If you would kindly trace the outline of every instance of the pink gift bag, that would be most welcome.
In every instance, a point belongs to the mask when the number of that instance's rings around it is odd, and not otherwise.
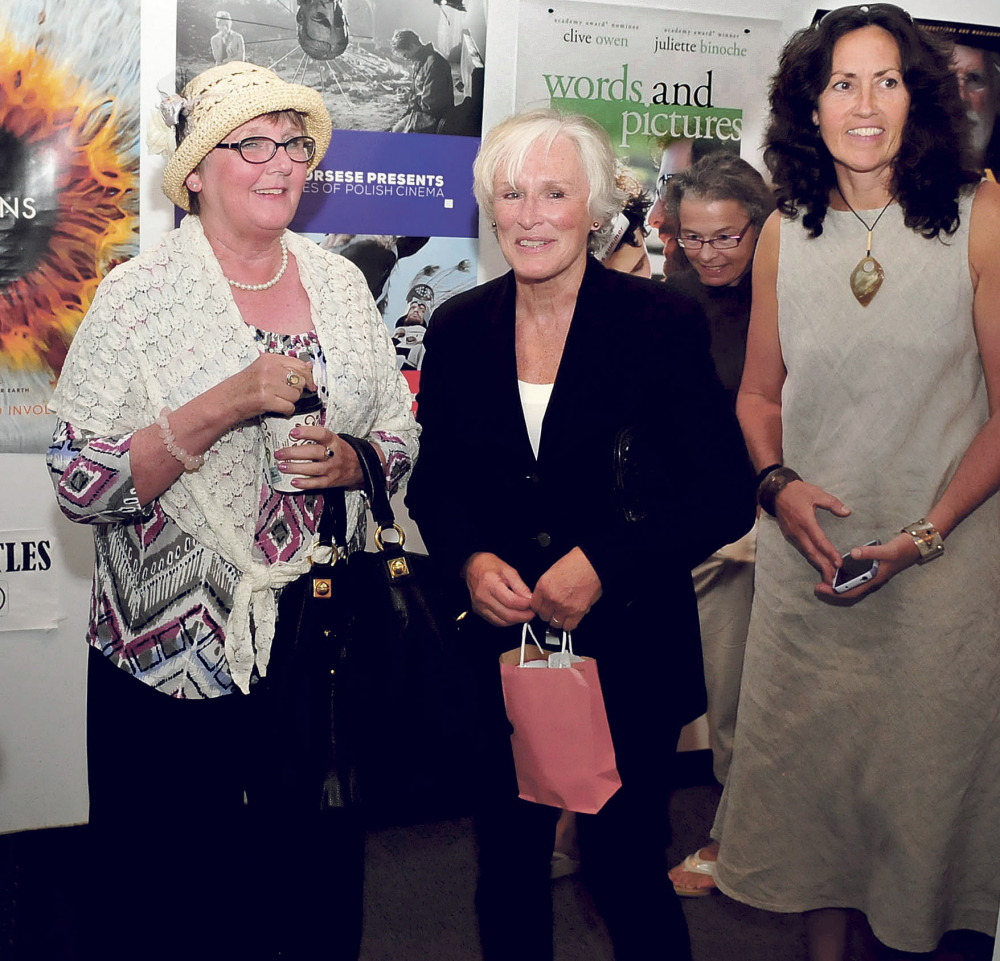
[[[520,798],[581,813],[597,813],[621,785],[595,659],[573,655],[570,637],[564,633],[562,651],[547,655],[539,648],[529,627],[525,624],[521,646],[500,656],[500,670],[507,715],[513,727],[511,739]],[[529,633],[533,643],[530,649],[526,643]]]

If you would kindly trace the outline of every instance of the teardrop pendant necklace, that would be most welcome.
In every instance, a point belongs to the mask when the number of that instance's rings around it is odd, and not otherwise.
[[[843,201],[851,212],[867,230],[867,238],[866,253],[853,270],[850,279],[852,293],[862,307],[867,307],[878,292],[884,280],[884,271],[877,259],[871,255],[873,232],[887,209],[895,199],[893,195],[870,226],[857,212],[846,199],[838,186],[837,191]]]

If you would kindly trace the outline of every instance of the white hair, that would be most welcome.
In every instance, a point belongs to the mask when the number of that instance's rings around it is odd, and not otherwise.
[[[562,113],[546,108],[513,115],[492,128],[484,138],[473,166],[474,192],[478,202],[490,220],[494,220],[494,184],[501,177],[514,186],[523,170],[527,155],[536,144],[542,144],[547,150],[560,135],[571,141],[577,149],[589,187],[588,206],[590,214],[601,226],[591,237],[591,247],[598,246],[627,199],[626,194],[617,184],[614,152],[608,135],[596,122],[582,115]]]

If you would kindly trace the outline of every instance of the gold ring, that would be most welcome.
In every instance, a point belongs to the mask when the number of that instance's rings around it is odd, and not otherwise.
[[[302,377],[297,373],[295,371],[289,370],[285,377],[286,383],[289,387],[298,387],[302,382]]]

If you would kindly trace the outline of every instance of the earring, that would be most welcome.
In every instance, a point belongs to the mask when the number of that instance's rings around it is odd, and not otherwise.
[[[592,225],[592,229],[595,231],[599,230],[601,226],[600,222],[595,221]]]
[[[201,190],[201,186],[200,181],[194,177],[189,177],[186,184],[189,189],[196,192]]]
[[[492,221],[491,224],[491,228],[495,230],[497,226],[496,221]]]

